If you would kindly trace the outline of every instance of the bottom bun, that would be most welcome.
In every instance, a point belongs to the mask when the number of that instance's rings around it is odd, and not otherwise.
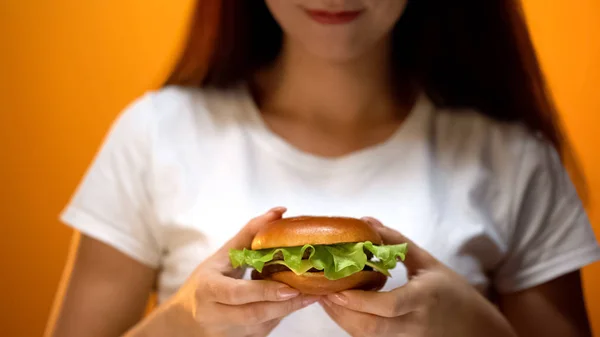
[[[382,289],[387,280],[386,276],[378,272],[372,271],[361,271],[344,278],[336,280],[330,280],[325,277],[323,272],[306,273],[301,275],[297,275],[290,271],[273,273],[266,278],[276,281],[284,283],[304,294],[315,295],[323,295],[353,289],[376,291]]]

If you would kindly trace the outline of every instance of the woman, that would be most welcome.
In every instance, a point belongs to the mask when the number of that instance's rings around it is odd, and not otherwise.
[[[164,88],[147,94],[132,103],[117,120],[62,219],[82,234],[52,336],[489,336],[590,336],[579,278],[579,268],[600,259],[600,251],[576,191],[560,160],[568,157],[568,150],[549,99],[517,1],[299,0],[231,1],[199,1],[195,24],[182,60]],[[285,213],[287,206],[288,214],[364,216],[389,243],[409,242],[408,260],[396,269],[382,292],[349,291],[324,297],[305,296],[281,283],[249,280],[247,274],[231,268],[227,256],[228,249],[247,247],[257,229]],[[147,299],[152,290],[157,290],[159,306],[142,319]]]

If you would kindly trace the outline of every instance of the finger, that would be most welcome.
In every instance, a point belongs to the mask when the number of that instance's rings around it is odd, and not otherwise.
[[[376,229],[381,234],[385,244],[396,244],[407,243],[411,245],[416,245],[412,241],[400,233],[394,230],[383,225],[378,219],[371,217],[363,217],[362,219]]]
[[[278,302],[262,302],[252,303],[235,306],[217,303],[216,312],[222,312],[224,317],[227,321],[236,325],[241,325],[248,326],[260,324],[287,316],[294,312],[318,301],[320,297],[314,296],[303,295],[286,301]]]
[[[420,269],[424,269],[432,266],[438,263],[436,259],[425,250],[420,247],[411,240],[397,231],[385,226],[378,220],[372,217],[364,217],[362,219],[373,226],[381,235],[385,244],[398,244],[407,243],[407,252],[406,257],[403,263],[407,268],[411,275],[415,274]]]
[[[283,214],[288,210],[284,207],[275,207],[263,214],[250,220],[238,233],[221,247],[207,262],[214,269],[227,276],[234,278],[242,278],[245,268],[232,268],[229,256],[229,251],[232,249],[240,249],[250,247],[253,239],[258,231],[267,224],[271,222],[282,218]]]
[[[219,276],[206,283],[205,289],[200,289],[203,295],[208,296],[208,300],[219,303],[233,305],[237,305],[258,302],[273,302],[289,300],[300,295],[299,291],[279,282],[263,280],[243,280],[231,278],[223,276]]]
[[[238,232],[238,234],[228,241],[219,251],[227,253],[231,249],[236,249],[249,248],[254,237],[260,228],[271,222],[282,218],[283,214],[288,210],[284,207],[275,207],[263,214],[252,219]]]
[[[299,291],[279,282],[263,280],[247,280],[231,278],[219,275],[206,281],[205,285],[199,289],[200,293],[199,296],[205,297],[203,299],[219,303],[231,305],[238,305],[256,302],[272,301],[283,301],[300,296]]]
[[[355,311],[390,318],[405,315],[418,309],[420,301],[423,296],[417,282],[410,282],[405,285],[388,292],[379,292],[356,290],[351,290],[329,295],[327,298],[334,303],[345,308]]]
[[[353,336],[380,336],[385,335],[390,332],[397,332],[391,329],[394,327],[392,319],[355,311],[346,308],[338,305],[326,299],[321,301],[322,306],[327,313],[340,327]]]

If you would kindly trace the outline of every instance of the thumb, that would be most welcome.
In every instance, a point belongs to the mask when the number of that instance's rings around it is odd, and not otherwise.
[[[256,217],[251,220],[232,238],[228,242],[224,244],[221,250],[227,252],[231,249],[236,249],[249,248],[257,232],[270,222],[281,219],[283,215],[287,210],[285,207],[275,207],[263,214]]]
[[[432,255],[399,232],[383,225],[380,221],[372,217],[361,218],[376,229],[382,237],[384,244],[398,244],[407,243],[407,250],[406,257],[403,263],[406,267],[410,275],[416,274],[419,270],[426,269],[438,264],[438,262]]]

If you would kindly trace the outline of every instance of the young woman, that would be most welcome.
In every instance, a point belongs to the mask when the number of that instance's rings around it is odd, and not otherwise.
[[[82,234],[56,320],[51,325],[50,336],[394,336],[590,336],[579,276],[581,267],[600,259],[600,251],[578,195],[562,164],[569,152],[545,87],[517,0],[458,1],[374,0],[291,0],[231,1],[201,0],[188,46],[167,86],[138,98],[119,117],[61,219]],[[340,215],[366,218],[389,243],[409,242],[408,258],[393,273],[382,292],[349,291],[320,298],[303,295],[281,283],[248,280],[248,275],[229,266],[227,249],[247,247],[258,227],[284,215],[285,209],[274,206],[287,206],[287,215]],[[148,295],[155,289],[158,295],[158,308],[142,319]]]

